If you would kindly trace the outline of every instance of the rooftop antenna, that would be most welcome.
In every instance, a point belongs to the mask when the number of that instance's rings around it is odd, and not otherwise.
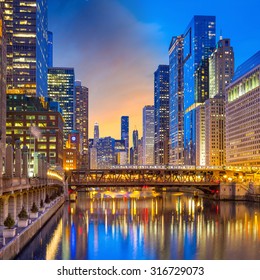
[[[222,28],[220,31],[220,40],[224,39],[223,38],[222,33]]]

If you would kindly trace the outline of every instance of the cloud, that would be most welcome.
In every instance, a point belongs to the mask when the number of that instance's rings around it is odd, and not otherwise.
[[[153,73],[158,65],[167,62],[167,49],[164,58],[160,55],[162,51],[158,43],[163,36],[158,25],[140,22],[125,8],[117,0],[91,0],[87,1],[59,0],[50,2],[50,22],[49,27],[54,33],[54,62],[56,66],[75,67],[76,78],[89,88],[90,94],[90,137],[93,137],[93,122],[98,121],[100,126],[101,136],[107,136],[120,137],[120,120],[122,115],[130,115],[130,129],[137,127],[140,131],[138,135],[142,135],[141,127],[142,108],[146,105],[153,104]]]

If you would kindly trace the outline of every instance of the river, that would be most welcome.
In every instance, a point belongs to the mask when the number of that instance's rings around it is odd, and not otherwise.
[[[203,198],[195,198],[191,195],[170,192],[158,193],[144,190],[128,192],[123,191],[113,192],[108,191],[101,194],[95,191],[86,193],[82,192],[78,194],[77,202],[66,202],[47,224],[22,252],[18,255],[16,259],[67,260],[168,260],[172,259],[189,260],[219,260],[260,259],[260,203],[225,201],[216,201]]]

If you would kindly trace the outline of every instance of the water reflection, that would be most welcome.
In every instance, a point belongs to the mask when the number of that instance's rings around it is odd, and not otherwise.
[[[160,197],[156,194],[150,195],[129,196],[125,195],[112,197],[93,192],[89,193],[80,193],[76,203],[66,203],[62,210],[62,215],[58,213],[55,217],[42,231],[41,238],[37,237],[24,251],[18,259],[95,259],[223,259],[260,259],[260,230],[259,225],[260,211],[259,204],[239,202],[217,202],[200,198],[196,199],[190,196],[173,193],[163,193]],[[43,233],[47,231],[48,235]]]

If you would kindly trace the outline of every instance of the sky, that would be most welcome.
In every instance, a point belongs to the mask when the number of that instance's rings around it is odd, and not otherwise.
[[[119,140],[121,116],[125,115],[129,116],[131,139],[133,129],[137,129],[142,137],[142,110],[145,105],[153,105],[154,91],[153,75],[159,64],[168,64],[168,49],[172,36],[179,35],[183,33],[191,19],[195,15],[216,15],[217,40],[221,33],[224,38],[230,38],[235,54],[235,67],[238,66],[260,49],[260,31],[259,16],[260,4],[259,0],[221,0],[215,1],[199,0],[56,0],[49,0],[49,30],[53,32],[54,40],[54,67],[71,67],[75,69],[76,79],[81,81],[83,85],[89,87],[89,137],[93,139],[93,131],[94,123],[99,122],[100,137],[111,136]]]

